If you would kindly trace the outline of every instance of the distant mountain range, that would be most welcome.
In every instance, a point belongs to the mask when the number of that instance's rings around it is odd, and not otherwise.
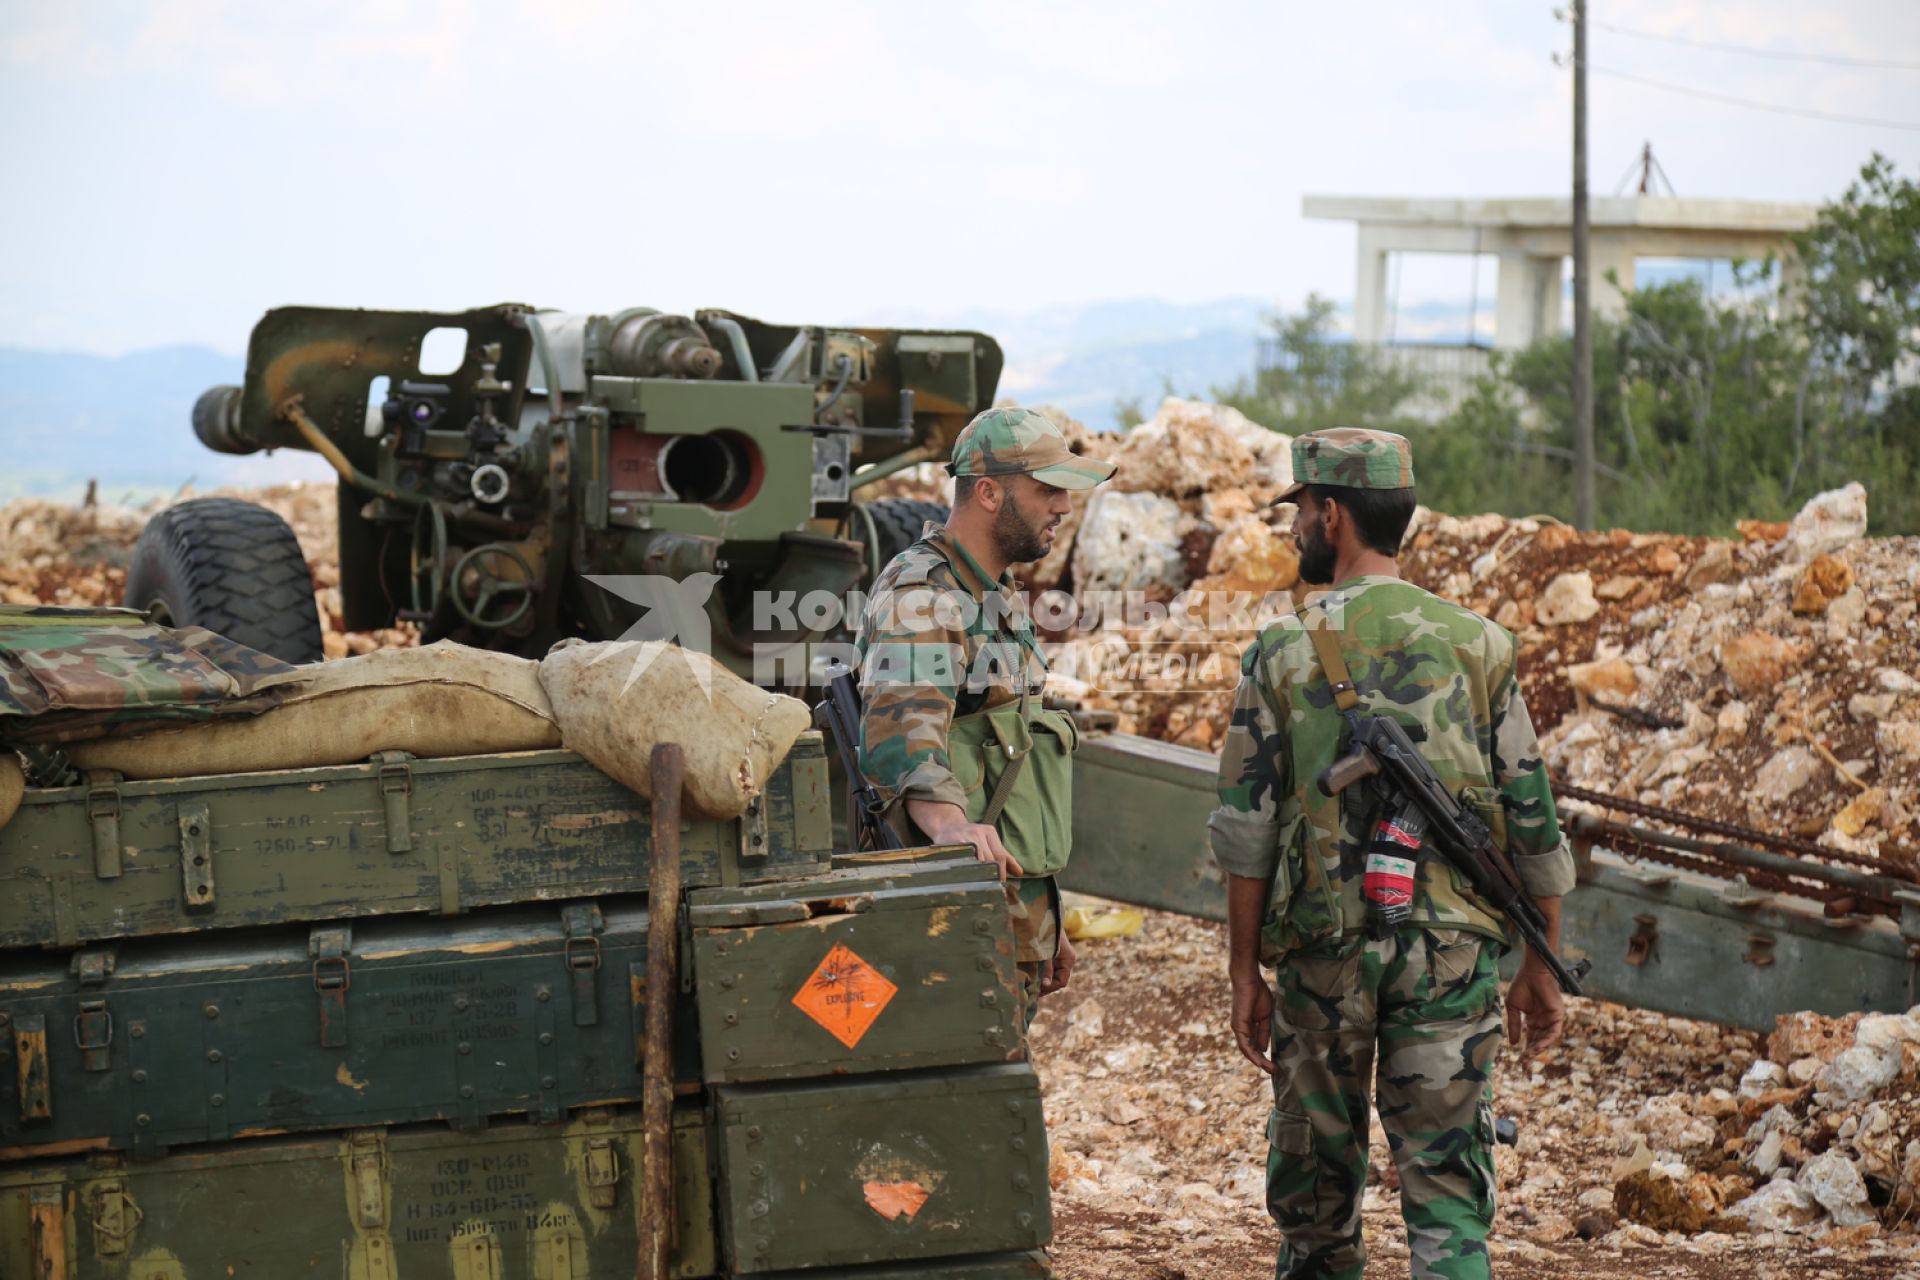
[[[190,481],[197,489],[325,478],[331,474],[322,460],[300,451],[235,458],[202,448],[190,429],[190,406],[210,386],[242,380],[244,359],[199,346],[170,346],[114,357],[0,347],[0,501],[27,495],[74,496],[97,479],[103,500],[173,491]],[[1117,405],[1135,401],[1150,413],[1164,393],[1205,396],[1253,373],[1257,340],[1273,306],[1252,297],[1193,304],[1134,299],[1022,312],[977,310],[936,313],[902,310],[861,318],[862,323],[979,329],[994,335],[1008,356],[999,394],[1033,404],[1052,403],[1099,430],[1117,427]],[[1438,306],[1402,310],[1401,327],[1405,336],[1437,335],[1449,326],[1463,330],[1465,308]]]
[[[0,347],[0,475],[0,501],[31,495],[67,498],[83,492],[88,480],[98,480],[102,500],[115,501],[174,491],[187,482],[202,490],[230,484],[254,484],[329,474],[323,461],[308,456],[234,457],[206,451],[191,431],[190,412],[195,399],[210,386],[242,380],[244,360],[199,346],[174,346],[139,351],[118,357]]]

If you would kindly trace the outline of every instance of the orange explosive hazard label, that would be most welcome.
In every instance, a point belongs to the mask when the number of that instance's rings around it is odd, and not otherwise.
[[[844,944],[835,944],[792,999],[792,1003],[849,1048],[855,1047],[897,992],[898,988]]]

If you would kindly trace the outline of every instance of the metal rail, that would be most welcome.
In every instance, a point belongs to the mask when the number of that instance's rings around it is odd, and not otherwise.
[[[1872,872],[1807,862],[1762,844],[1794,844],[1822,859],[1839,852],[1765,835],[1764,843],[1727,836],[1744,830],[1713,822],[1709,831],[1724,844],[1614,823],[1642,835],[1572,831],[1582,850],[1579,885],[1562,904],[1562,955],[1595,964],[1584,984],[1590,995],[1655,1010],[1770,1032],[1780,1014],[1804,1010],[1836,1015],[1858,1010],[1901,1011],[1920,1000],[1920,888],[1879,863]],[[1205,825],[1214,806],[1217,759],[1212,754],[1128,735],[1089,732],[1075,754],[1075,854],[1059,881],[1067,889],[1213,920],[1225,919],[1225,884],[1207,849]],[[1689,815],[1604,797],[1590,801],[1676,826],[1704,821]],[[1670,865],[1653,868],[1616,853],[1621,847]],[[1723,854],[1729,845],[1753,855],[1742,862]],[[1567,800],[1591,796],[1568,787]]]
[[[1920,872],[1881,859],[1727,823],[1688,813],[1577,786],[1555,779],[1552,787],[1557,798],[1581,801],[1608,810],[1616,810],[1670,825],[1718,836],[1737,844],[1865,867],[1876,873],[1920,885]]]

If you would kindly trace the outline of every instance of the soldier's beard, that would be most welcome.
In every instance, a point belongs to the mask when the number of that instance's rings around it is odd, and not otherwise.
[[[1023,563],[1040,559],[1048,553],[1050,546],[1040,534],[1054,518],[1049,516],[1037,526],[1020,507],[1010,491],[994,519],[992,534],[996,550],[1005,561],[1011,564]]]
[[[1320,524],[1316,521],[1296,539],[1299,553],[1299,575],[1302,581],[1313,586],[1330,585],[1333,581],[1336,559],[1335,549],[1326,537]]]

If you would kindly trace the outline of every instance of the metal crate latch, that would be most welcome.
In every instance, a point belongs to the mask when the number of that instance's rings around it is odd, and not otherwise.
[[[403,752],[379,752],[374,758],[379,761],[378,783],[384,806],[388,853],[395,854],[410,852],[413,848],[413,835],[410,824],[410,797],[413,790],[410,755]]]
[[[144,1215],[122,1181],[116,1178],[94,1184],[89,1191],[89,1197],[96,1254],[105,1257],[119,1256],[125,1254]]]
[[[312,959],[312,978],[318,1001],[319,1044],[323,1047],[343,1047],[348,1044],[347,995],[351,988],[350,960],[351,932],[346,926],[314,929],[309,936],[309,954]]]
[[[83,1069],[88,1072],[100,1072],[110,1069],[110,1048],[114,1033],[114,1023],[104,997],[81,1000],[74,1023],[74,1042],[81,1052]],[[111,949],[79,951],[71,958],[70,971],[81,988],[102,988],[114,971],[116,956]]]
[[[379,1228],[387,1225],[387,1210],[386,1181],[388,1168],[385,1131],[377,1129],[353,1130],[349,1135],[350,1168],[357,1222],[361,1228]]]
[[[116,770],[87,771],[86,811],[92,831],[95,876],[101,879],[114,879],[122,874],[122,856],[119,827],[122,805],[118,785],[123,777]]]
[[[214,870],[211,815],[209,805],[201,801],[180,804],[177,811],[179,831],[183,900],[186,909],[191,911],[209,910],[215,903]]]
[[[599,1020],[597,993],[597,975],[603,963],[602,944],[598,935],[604,927],[604,921],[597,903],[569,905],[562,911],[562,923],[565,934],[564,957],[570,980],[574,1022],[576,1026],[595,1026]]]
[[[18,1014],[11,1018],[14,1047],[20,1118],[22,1122],[48,1119],[52,1116],[51,1099],[51,1079],[47,1051],[46,1019],[44,1014]]]
[[[755,796],[738,822],[739,832],[738,857],[743,864],[764,867],[771,853],[771,848],[767,809],[768,801],[764,793]]]
[[[591,1206],[603,1209],[615,1207],[620,1173],[618,1157],[611,1138],[597,1137],[589,1140],[586,1151],[586,1178]]]
[[[83,1070],[87,1072],[100,1072],[108,1070],[111,1064],[110,1048],[113,1037],[113,1019],[104,999],[81,1001],[74,1025],[75,1046],[81,1051]]]

